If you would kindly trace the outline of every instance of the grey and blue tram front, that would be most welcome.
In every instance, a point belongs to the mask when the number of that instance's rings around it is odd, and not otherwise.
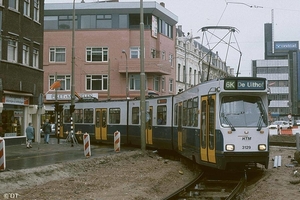
[[[264,165],[266,169],[268,167],[269,153],[268,141],[269,137],[268,130],[268,125],[267,112],[262,100],[259,96],[244,96],[226,96],[222,98],[219,115],[219,130],[216,131],[216,138],[219,139],[219,144],[216,145],[216,153],[217,163],[226,168],[242,167],[250,164],[251,165],[258,163]]]

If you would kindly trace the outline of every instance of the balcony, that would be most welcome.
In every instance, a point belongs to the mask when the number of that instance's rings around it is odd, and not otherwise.
[[[149,74],[150,73],[158,75],[170,75],[172,67],[171,68],[170,62],[163,60],[162,60],[159,58],[154,58],[152,59],[145,59],[144,64],[144,69],[145,73]],[[127,63],[128,69],[128,73],[140,73],[140,59],[128,59]],[[126,62],[125,60],[119,63],[119,73],[126,73]]]

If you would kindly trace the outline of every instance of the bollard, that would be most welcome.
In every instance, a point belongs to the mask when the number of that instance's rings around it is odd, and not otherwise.
[[[117,130],[114,134],[114,148],[115,152],[120,152],[120,132],[118,131]]]
[[[276,156],[275,155],[274,160],[273,168],[277,168],[278,164],[278,156]]]
[[[83,136],[84,151],[84,155],[87,157],[91,156],[90,142],[90,138],[89,134],[85,133]]]
[[[0,171],[4,171],[6,168],[5,152],[5,142],[4,138],[0,137]]]

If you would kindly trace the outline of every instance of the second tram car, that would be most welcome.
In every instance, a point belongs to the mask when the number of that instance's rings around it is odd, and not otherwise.
[[[155,97],[146,99],[146,125],[145,129],[146,146],[152,148],[173,150],[198,163],[212,168],[223,169],[241,168],[251,164],[263,164],[267,169],[269,158],[268,110],[268,90],[265,78],[235,77],[230,77],[205,82],[176,95]],[[113,133],[119,130],[121,134],[121,144],[141,145],[140,128],[141,124],[140,109],[140,100],[127,100],[90,102],[76,102],[73,116],[74,132],[80,135],[88,132],[92,141],[110,143],[114,142]],[[71,126],[69,105],[65,103],[63,115],[63,130],[69,132]]]

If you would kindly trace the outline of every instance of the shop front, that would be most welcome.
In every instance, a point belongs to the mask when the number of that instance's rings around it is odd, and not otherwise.
[[[26,94],[29,96],[22,96],[7,94],[5,94],[2,99],[3,100],[1,105],[2,107],[2,112],[0,112],[0,137],[3,137],[5,141],[5,145],[9,145],[24,144],[26,143],[26,137],[25,132],[27,119],[26,118],[26,113],[28,109],[27,109],[29,105],[29,99],[31,94]]]

